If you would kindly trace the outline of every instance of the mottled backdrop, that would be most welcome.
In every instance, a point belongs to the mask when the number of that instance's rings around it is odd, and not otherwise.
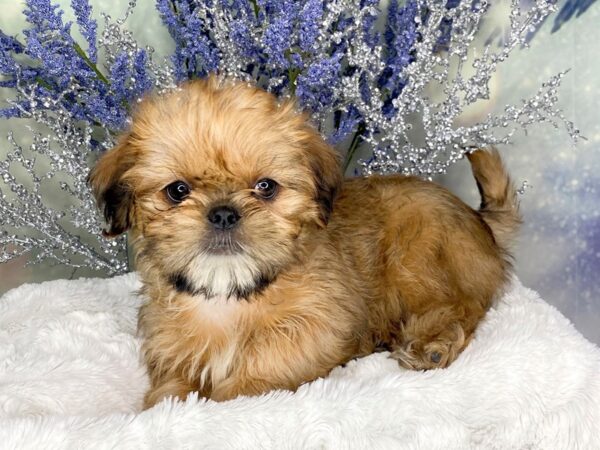
[[[567,68],[572,69],[562,84],[561,99],[565,114],[574,120],[586,138],[577,147],[573,147],[566,132],[542,127],[526,136],[516,136],[514,146],[501,148],[513,176],[519,183],[526,179],[531,186],[520,202],[526,223],[515,251],[517,272],[523,283],[539,291],[548,302],[553,304],[572,320],[581,332],[591,340],[600,343],[600,243],[600,84],[600,2],[595,2],[583,16],[564,25],[558,33],[550,34],[552,19],[544,26],[533,40],[530,48],[512,55],[493,81],[493,96],[489,102],[469,112],[474,118],[529,96],[541,83],[552,75]],[[25,260],[21,259],[0,266],[0,293],[25,282],[59,278],[97,275],[90,271],[68,269],[48,264],[24,268]],[[170,39],[153,8],[153,1],[140,2],[130,26],[141,41],[154,46],[160,54],[171,51]],[[478,201],[467,163],[456,165],[441,181],[474,206]],[[17,34],[24,26],[21,1],[0,0],[0,28],[10,34]],[[92,0],[97,15],[101,11],[120,17],[127,6],[124,0]],[[14,129],[22,144],[28,144],[28,132],[20,120],[0,121],[0,137],[5,136],[9,129]],[[498,18],[503,17],[505,1],[499,1],[495,11]],[[489,29],[503,26],[503,22],[490,20]],[[8,147],[5,140],[0,140],[0,153]],[[68,0],[57,1],[68,11]],[[51,193],[59,205],[61,193]],[[0,88],[0,99],[7,96]]]

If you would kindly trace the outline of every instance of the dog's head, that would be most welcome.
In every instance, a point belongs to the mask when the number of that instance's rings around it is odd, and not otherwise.
[[[130,130],[122,136],[117,146],[101,158],[90,175],[90,182],[108,224],[106,235],[115,236],[131,229],[138,246],[138,256],[177,290],[195,294],[246,297],[269,282],[297,255],[299,238],[303,230],[326,226],[341,179],[341,170],[335,153],[310,124],[306,115],[297,112],[292,102],[279,103],[271,94],[245,84],[212,78],[188,83],[171,93],[146,99],[137,107]]]

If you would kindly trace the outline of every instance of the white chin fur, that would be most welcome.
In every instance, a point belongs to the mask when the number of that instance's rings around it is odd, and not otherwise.
[[[204,254],[195,258],[188,267],[187,275],[188,279],[196,289],[202,289],[214,296],[229,296],[236,292],[253,290],[257,282],[260,278],[260,272],[255,262],[252,258],[245,254],[225,255],[216,255]]]

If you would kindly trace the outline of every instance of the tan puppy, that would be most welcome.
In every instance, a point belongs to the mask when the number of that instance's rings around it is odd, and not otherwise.
[[[167,396],[185,398],[191,390],[216,400],[263,393],[272,389],[295,389],[303,383],[328,374],[332,368],[381,347],[392,349],[392,355],[406,368],[427,369],[448,366],[466,346],[476,327],[509,276],[507,245],[519,222],[512,185],[496,152],[477,151],[469,156],[483,199],[481,211],[474,211],[442,187],[416,178],[399,176],[343,179],[336,154],[291,102],[280,104],[272,95],[247,85],[212,78],[186,84],[178,91],[143,101],[134,115],[133,124],[117,146],[102,157],[91,174],[91,183],[109,225],[107,235],[117,235],[131,229],[146,303],[140,312],[139,324],[152,385],[144,400],[147,408]]]

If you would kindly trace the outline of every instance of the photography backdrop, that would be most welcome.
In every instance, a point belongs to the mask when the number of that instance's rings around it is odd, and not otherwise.
[[[540,292],[543,297],[565,314],[588,339],[600,344],[600,169],[600,7],[600,2],[595,2],[583,16],[567,23],[556,33],[551,33],[553,17],[549,19],[532,41],[531,48],[516,52],[503,64],[492,82],[493,94],[489,102],[468,112],[474,118],[502,109],[506,103],[516,103],[536,90],[542,82],[558,72],[570,68],[560,92],[561,104],[568,118],[573,119],[585,138],[574,148],[566,131],[539,127],[527,136],[516,135],[513,145],[500,148],[514,179],[519,185],[526,180],[530,187],[521,198],[521,207],[525,223],[514,253],[516,270],[524,284]],[[77,270],[49,264],[26,266],[27,258],[22,258],[0,266],[0,294],[23,283],[52,279],[103,275],[87,270]],[[171,41],[154,8],[154,1],[140,2],[129,26],[141,42],[151,45],[161,54],[166,54],[172,47]],[[478,197],[467,163],[462,161],[437,181],[446,185],[474,207],[478,205]],[[0,0],[0,28],[9,34],[17,34],[25,26],[21,1]],[[0,155],[7,150],[6,134],[12,129],[22,146],[30,143],[29,132],[22,120],[0,120]],[[96,16],[105,11],[114,17],[124,14],[127,2],[123,0],[96,0],[91,2]],[[488,30],[502,29],[509,1],[501,0],[486,26]],[[64,8],[69,19],[69,0],[56,1]],[[61,205],[61,192],[54,192],[55,204]],[[9,96],[0,89],[0,101]]]

